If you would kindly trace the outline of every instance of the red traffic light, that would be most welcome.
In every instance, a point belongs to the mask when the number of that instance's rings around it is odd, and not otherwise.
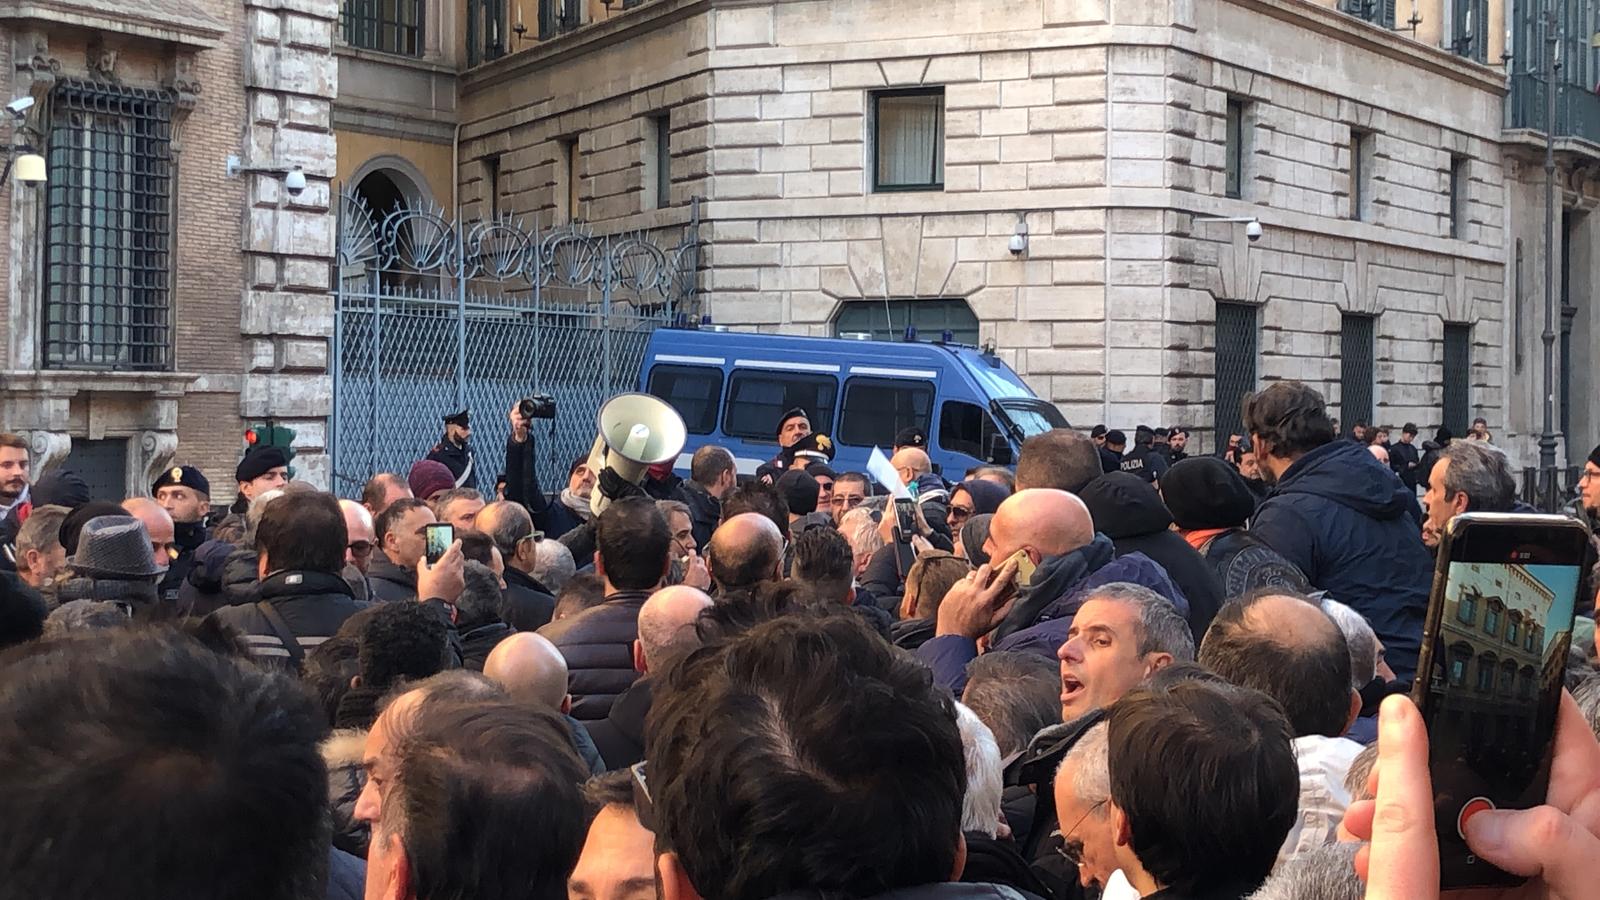
[[[258,434],[256,429],[248,429],[245,434],[244,439],[247,444],[253,446],[258,442]]]

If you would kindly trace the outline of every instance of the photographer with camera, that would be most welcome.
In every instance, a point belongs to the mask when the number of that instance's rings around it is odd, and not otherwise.
[[[531,428],[534,419],[553,420],[555,416],[555,400],[548,395],[537,394],[514,403],[508,414],[512,430],[506,444],[505,475],[505,499],[522,505],[528,509],[538,530],[552,537],[557,537],[588,520],[588,492],[583,490],[581,498],[573,495],[578,502],[569,508],[565,495],[555,501],[548,500],[541,488],[536,470],[535,445]]]

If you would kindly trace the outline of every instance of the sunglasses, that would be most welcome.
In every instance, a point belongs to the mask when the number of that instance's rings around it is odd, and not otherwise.
[[[365,557],[371,554],[375,545],[371,542],[363,540],[351,542],[347,545],[350,552],[357,557]]]
[[[955,505],[948,507],[947,518],[950,520],[964,520],[970,517],[974,514],[974,508]]]

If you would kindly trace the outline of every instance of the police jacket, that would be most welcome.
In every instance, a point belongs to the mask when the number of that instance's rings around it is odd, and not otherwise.
[[[195,564],[195,551],[210,539],[203,522],[174,523],[174,544],[179,553],[171,563],[159,586],[162,601],[176,602],[181,588]]]
[[[1155,450],[1148,444],[1137,444],[1124,454],[1120,463],[1120,470],[1135,475],[1148,483],[1154,483],[1164,474],[1169,466],[1166,457]]]
[[[476,490],[478,485],[475,456],[469,447],[464,444],[458,447],[445,438],[432,448],[426,458],[444,464],[456,479],[456,487]]]

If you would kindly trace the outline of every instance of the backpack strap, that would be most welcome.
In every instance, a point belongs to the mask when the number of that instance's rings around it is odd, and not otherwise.
[[[288,653],[293,667],[296,672],[301,670],[306,653],[300,642],[276,608],[266,601],[257,601],[256,607],[266,620],[270,629]]]

